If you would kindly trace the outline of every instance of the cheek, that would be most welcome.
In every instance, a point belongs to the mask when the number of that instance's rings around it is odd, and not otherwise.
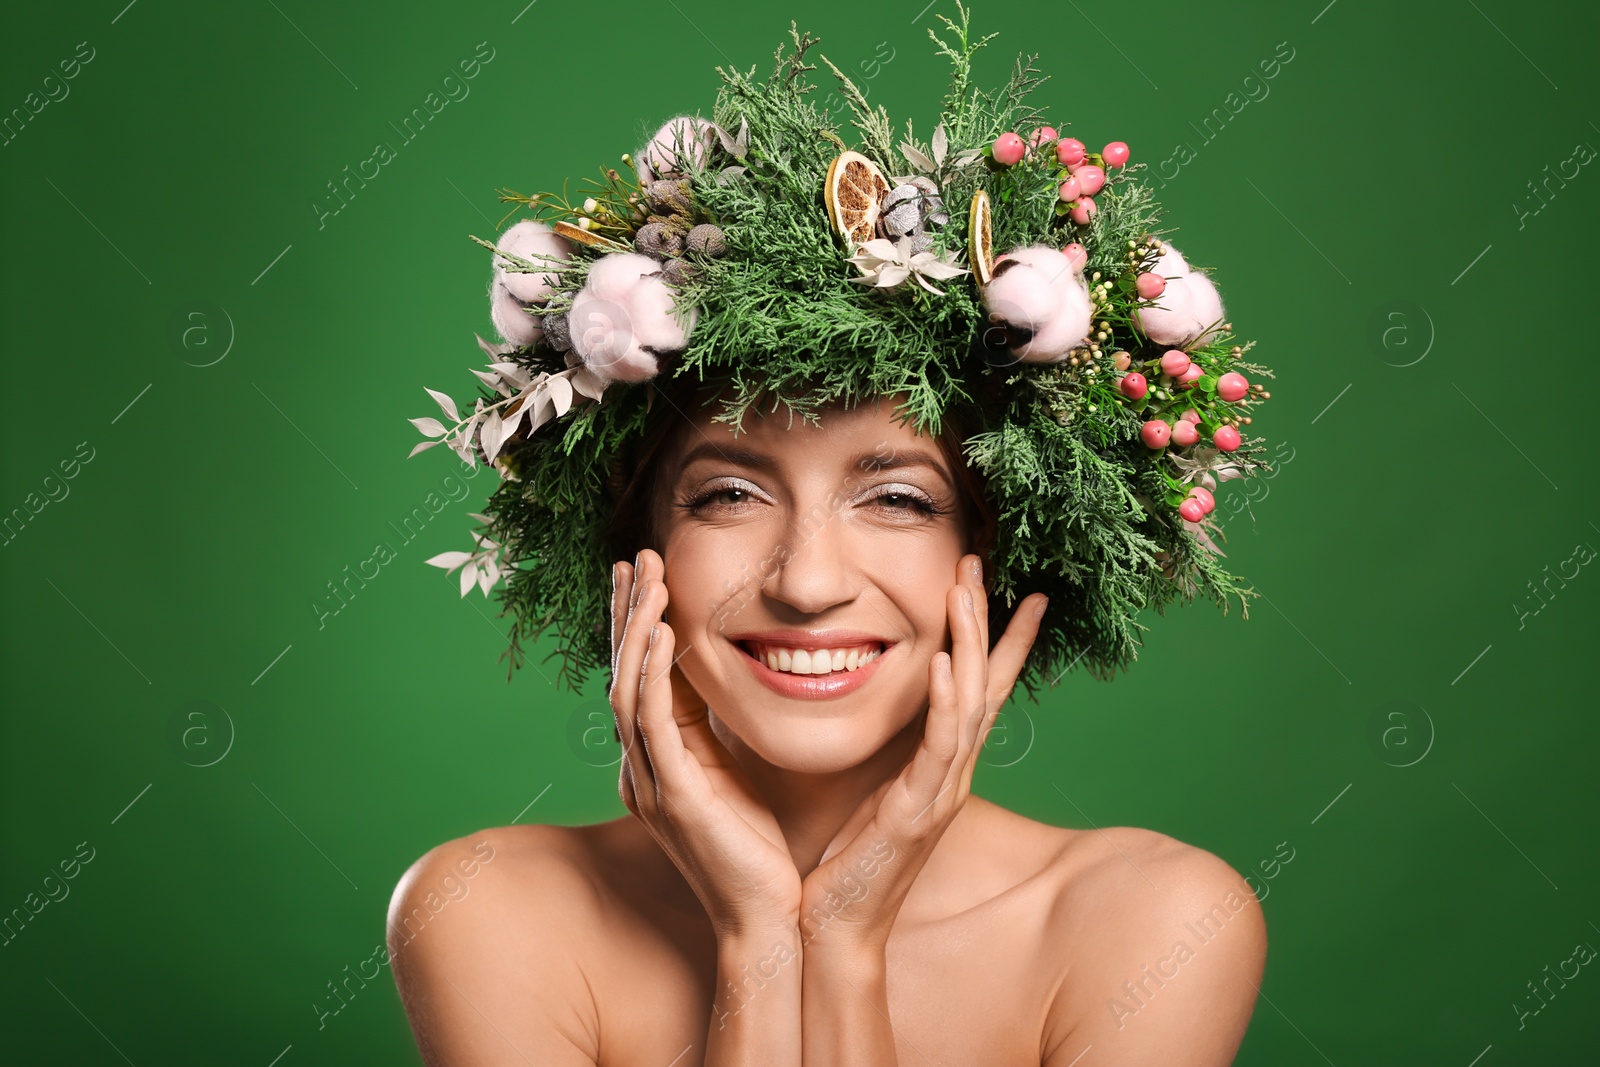
[[[670,595],[666,618],[686,642],[691,634],[707,634],[732,626],[743,607],[757,598],[763,583],[782,561],[773,555],[771,540],[726,531],[700,530],[669,539],[663,555]]]
[[[956,582],[957,564],[965,553],[953,538],[941,538],[936,541],[920,544],[913,551],[907,545],[883,561],[877,572],[879,586],[901,609],[916,632],[918,646],[929,656],[940,648],[948,650],[950,643],[949,623],[946,602],[948,591]]]

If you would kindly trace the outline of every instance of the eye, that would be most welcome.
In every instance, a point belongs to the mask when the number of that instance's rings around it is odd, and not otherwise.
[[[695,501],[696,505],[720,499],[725,502],[738,503],[744,503],[745,499],[733,499],[737,497],[747,498],[749,494],[745,489],[735,487],[712,490]]]
[[[720,507],[736,507],[753,502],[755,496],[750,489],[734,484],[722,484],[709,487],[680,506],[692,514],[697,513],[714,504]]]
[[[929,498],[922,494],[892,488],[875,496],[870,499],[890,511],[906,512],[930,516],[941,513],[941,509]]]

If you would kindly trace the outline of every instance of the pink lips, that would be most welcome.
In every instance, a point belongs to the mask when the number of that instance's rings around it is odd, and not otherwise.
[[[837,671],[823,675],[801,675],[772,669],[749,653],[743,643],[736,640],[735,644],[759,681],[778,694],[796,699],[823,700],[838,698],[858,689],[866,683],[895,646],[887,643],[883,651],[869,663],[853,671]],[[836,647],[857,643],[882,642],[878,638],[842,631],[829,631],[828,635],[849,633],[847,639],[811,642],[813,635],[800,635],[805,639],[790,647]],[[784,643],[794,640],[793,632],[775,632],[760,635],[763,640],[779,643],[776,635],[783,633]]]

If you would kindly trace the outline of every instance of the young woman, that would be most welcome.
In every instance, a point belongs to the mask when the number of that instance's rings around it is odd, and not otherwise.
[[[1125,142],[1091,148],[1056,131],[1024,98],[1039,80],[1022,57],[998,93],[972,87],[973,39],[960,1],[953,45],[932,35],[954,70],[929,141],[903,140],[836,66],[862,142],[852,149],[808,95],[805,34],[765,82],[726,68],[712,117],[677,116],[624,162],[584,197],[507,195],[533,211],[499,236],[490,314],[501,335],[470,411],[430,389],[446,419],[412,419],[423,434],[501,472],[476,549],[427,561],[461,572],[461,595],[504,579],[513,653],[554,625],[563,678],[576,691],[609,660],[625,817],[589,826],[501,826],[436,846],[397,885],[388,915],[391,965],[418,1043],[429,1063],[607,1067],[912,1065],[1217,1067],[1234,1058],[1255,1003],[1266,947],[1261,907],[1244,879],[1216,856],[1151,830],[1045,825],[969,794],[977,752],[1020,677],[1030,691],[1082,660],[1101,677],[1132,661],[1140,612],[1179,600],[1247,593],[1216,559],[1211,490],[1256,468],[1248,427],[1270,370],[1245,362],[1209,272],[1180,254]],[[438,902],[468,872],[472,892]],[[608,611],[599,563],[612,561]]]
[[[975,759],[1049,608],[1039,592],[1023,598],[997,638],[991,636],[983,552],[992,521],[981,487],[960,455],[957,423],[930,442],[892,415],[899,396],[828,408],[819,424],[763,415],[736,435],[703,405],[665,416],[613,527],[645,547],[613,566],[611,701],[624,750],[618,791],[630,815],[591,826],[521,825],[484,830],[432,848],[397,885],[389,915],[393,973],[428,1064],[537,1064],[543,1067],[915,1065],[1227,1065],[1249,1021],[1264,963],[1262,910],[1242,877],[1216,856],[1153,831],[1121,827],[1076,830],[1039,823],[969,794]],[[488,850],[466,900],[437,912],[414,938],[403,927],[439,885]]]

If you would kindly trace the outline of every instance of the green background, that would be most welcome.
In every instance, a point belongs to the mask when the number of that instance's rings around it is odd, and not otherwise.
[[[441,840],[516,820],[581,824],[621,816],[614,765],[571,739],[604,698],[558,692],[531,665],[507,686],[497,606],[422,560],[460,547],[492,486],[483,472],[408,544],[391,529],[455,469],[444,449],[406,461],[430,387],[469,397],[488,321],[488,254],[466,238],[496,233],[496,188],[555,189],[636,148],[671,114],[710,110],[719,64],[766,72],[793,14],[896,120],[930,130],[949,66],[925,35],[955,4],[809,2],[788,10],[724,3],[228,4],[111,1],[7,10],[0,111],[19,107],[86,40],[94,58],[0,150],[4,210],[5,510],[67,487],[3,545],[3,831],[0,912],[10,913],[85,841],[95,857],[0,953],[3,1057],[12,1063],[418,1063],[388,971],[319,1029],[315,1002],[381,943],[389,892],[410,861]],[[1151,164],[1190,148],[1160,193],[1181,248],[1216,272],[1236,330],[1279,375],[1253,427],[1290,457],[1270,480],[1220,493],[1230,562],[1262,592],[1247,621],[1203,602],[1155,620],[1134,672],[1105,684],[1074,673],[994,736],[974,788],[998,803],[1059,826],[1148,826],[1218,853],[1242,872],[1294,850],[1263,888],[1270,946],[1263,991],[1238,1061],[1244,1064],[1591,1063],[1600,1044],[1600,977],[1589,967],[1520,1027],[1515,1004],[1582,941],[1598,945],[1594,566],[1533,601],[1529,588],[1600,537],[1592,494],[1592,242],[1600,212],[1600,161],[1535,200],[1530,185],[1600,138],[1592,15],[1541,2],[1049,5],[978,3],[973,30],[997,33],[976,69],[981,84],[998,85],[1019,50],[1038,51],[1050,117],[1093,147],[1118,139]],[[392,129],[482,43],[494,58],[409,144]],[[400,553],[337,614],[320,619],[312,604],[384,541]],[[313,206],[381,140],[396,155],[331,218]],[[1283,42],[1294,57],[1235,115],[1250,76]],[[45,482],[83,441],[94,456],[69,482]],[[881,41],[894,57],[864,77]]]

